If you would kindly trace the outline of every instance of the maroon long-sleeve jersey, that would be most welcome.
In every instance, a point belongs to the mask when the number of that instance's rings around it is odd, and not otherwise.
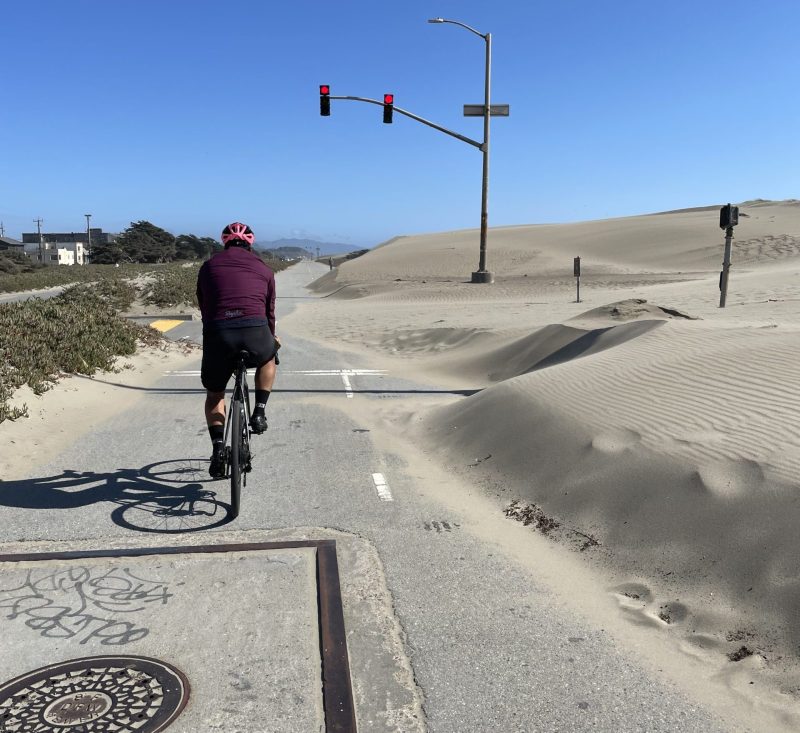
[[[274,273],[259,257],[243,247],[231,246],[207,260],[200,268],[197,284],[197,298],[201,310],[204,327],[214,327],[223,328],[268,325],[271,333],[275,335],[275,299],[276,295]]]

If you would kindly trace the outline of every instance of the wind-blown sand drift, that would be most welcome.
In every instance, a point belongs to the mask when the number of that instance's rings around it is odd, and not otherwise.
[[[421,419],[408,439],[435,452],[441,464],[500,495],[498,512],[514,499],[553,520],[543,526],[554,538],[576,532],[587,557],[603,563],[623,608],[634,620],[677,633],[686,649],[707,656],[725,678],[738,661],[769,676],[791,706],[796,705],[800,635],[800,369],[800,201],[741,204],[742,219],[736,231],[727,309],[718,309],[722,243],[717,207],[582,224],[504,228],[489,232],[489,268],[498,277],[494,286],[467,283],[477,260],[477,231],[396,238],[320,279],[312,288],[327,298],[304,307],[284,324],[294,333],[359,353],[377,366],[435,384],[480,389],[473,396],[442,399],[435,407],[410,406]],[[572,256],[583,257],[582,303],[575,303]]]

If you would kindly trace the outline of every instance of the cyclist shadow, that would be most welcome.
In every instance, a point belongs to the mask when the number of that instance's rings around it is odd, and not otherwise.
[[[0,506],[33,509],[68,509],[82,507],[105,501],[119,505],[111,513],[111,520],[120,527],[136,531],[171,534],[195,532],[211,529],[229,523],[233,518],[230,505],[217,499],[217,493],[203,485],[212,481],[208,475],[208,461],[197,459],[180,459],[149,464],[140,469],[118,469],[113,472],[101,472],[65,470],[61,475],[11,481],[0,480]]]

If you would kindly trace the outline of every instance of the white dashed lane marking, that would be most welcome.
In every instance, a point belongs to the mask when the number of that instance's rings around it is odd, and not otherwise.
[[[350,382],[348,374],[341,374],[344,385],[347,398],[353,398],[353,393],[352,386]]]
[[[379,498],[383,501],[393,501],[393,497],[383,474],[381,473],[373,473],[372,476],[376,491]]]

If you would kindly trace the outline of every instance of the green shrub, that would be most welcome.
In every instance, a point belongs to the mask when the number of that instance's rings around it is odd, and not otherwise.
[[[117,294],[108,295],[97,288],[71,288],[57,298],[43,300],[35,298],[23,302],[0,305],[0,413],[0,422],[26,415],[26,407],[14,410],[6,403],[15,390],[26,383],[37,395],[49,389],[61,373],[76,373],[90,375],[99,370],[112,370],[118,356],[127,356],[136,353],[137,340],[149,344],[159,343],[162,336],[152,329],[134,324],[118,316],[112,301]]]
[[[12,250],[0,251],[0,275],[4,274],[13,275],[35,271],[37,269],[43,269],[46,265],[35,263],[23,253]]]
[[[182,305],[197,305],[196,294],[197,275],[199,270],[199,266],[184,266],[173,264],[161,266],[158,270],[152,272],[153,281],[149,286],[144,298],[145,303],[161,307],[170,307]]]
[[[123,311],[130,308],[136,297],[136,288],[130,281],[121,279],[108,279],[90,284],[78,284],[65,291],[62,295],[66,303],[75,299],[82,300],[87,293],[97,297],[118,311]]]

